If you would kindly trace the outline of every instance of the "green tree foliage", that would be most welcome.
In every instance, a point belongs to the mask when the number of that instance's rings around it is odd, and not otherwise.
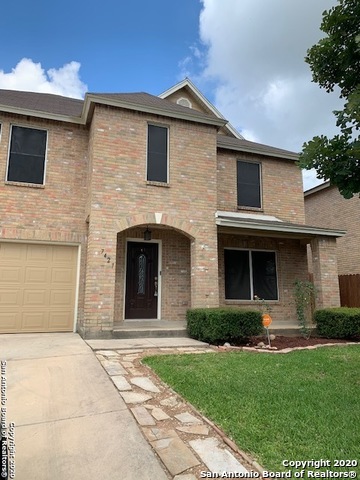
[[[319,179],[330,180],[331,184],[337,186],[341,194],[346,198],[351,198],[355,194],[360,193],[360,137],[358,132],[360,125],[360,0],[338,0],[338,5],[323,13],[321,29],[326,35],[315,45],[308,50],[305,60],[310,66],[312,72],[313,80],[328,92],[333,92],[336,85],[340,90],[340,98],[344,98],[345,102],[343,110],[334,112],[339,133],[330,139],[323,135],[314,137],[311,141],[305,143],[299,161],[300,167],[307,169],[315,168]]]

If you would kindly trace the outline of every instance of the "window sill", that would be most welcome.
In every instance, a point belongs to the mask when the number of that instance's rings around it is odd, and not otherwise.
[[[249,210],[247,211],[260,212],[264,212],[263,208],[262,207],[258,207],[242,206],[237,206],[237,209],[242,211]]]
[[[44,189],[46,185],[42,184],[37,184],[21,182],[5,181],[5,185],[15,186],[22,187],[35,188],[40,189]]]
[[[225,303],[228,305],[234,305],[245,304],[250,305],[255,307],[262,306],[262,301],[239,299],[240,300],[232,299],[225,299]],[[263,301],[267,304],[275,305],[280,303],[280,300],[265,300]]]
[[[146,181],[146,185],[153,186],[161,187],[170,188],[170,184],[168,183],[159,182],[153,181]]]

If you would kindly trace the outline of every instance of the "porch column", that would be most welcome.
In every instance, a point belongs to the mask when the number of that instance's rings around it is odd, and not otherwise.
[[[85,337],[108,337],[113,329],[114,315],[116,249],[117,240],[116,233],[112,232],[103,232],[95,231],[91,232],[91,227],[89,233],[87,254],[86,269],[84,313],[84,320],[81,334]]]
[[[336,239],[332,237],[316,237],[311,243],[312,258],[313,266],[314,284],[317,290],[316,308],[323,308],[336,307],[340,306],[340,300],[338,276],[337,262]]]
[[[217,235],[217,229],[215,225],[214,228],[208,230],[202,235],[191,242],[191,308],[207,308],[219,306],[219,285],[218,262]]]

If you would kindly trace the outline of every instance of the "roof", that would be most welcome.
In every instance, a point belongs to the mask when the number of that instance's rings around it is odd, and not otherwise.
[[[217,145],[220,148],[251,153],[263,155],[283,158],[295,161],[299,160],[298,159],[298,154],[290,151],[254,142],[249,141],[244,139],[240,139],[228,137],[224,135],[218,135]]]
[[[75,99],[52,94],[37,93],[21,91],[3,90],[0,89],[0,111],[14,113],[75,123],[86,124],[93,109],[93,105],[97,103],[171,117],[179,118],[190,121],[213,125],[218,127],[226,125],[227,121],[206,113],[202,113],[146,93],[87,93],[84,100]]]
[[[172,102],[144,92],[139,93],[90,93],[86,94],[85,100],[90,99],[94,101],[95,103],[100,101],[109,104],[126,108],[169,116],[207,123],[209,123],[220,126],[224,125],[228,122],[223,118],[219,119],[210,114],[204,113]]]
[[[13,111],[15,109],[27,110],[37,112],[43,112],[47,113],[73,117],[74,116],[81,116],[84,100],[75,99],[58,95],[23,91],[9,90],[4,90],[0,89],[0,109],[5,110],[1,107],[8,107],[9,111]]]
[[[95,104],[102,104],[174,118],[216,126],[217,128],[229,126],[227,122],[220,113],[205,113],[175,103],[169,100],[142,92],[138,93],[87,93],[84,100],[77,99],[51,94],[0,89],[0,111],[85,125],[90,120]],[[248,141],[242,138],[224,135],[217,135],[217,147],[234,151],[245,152],[293,160],[297,160],[298,154],[285,150]]]
[[[217,225],[223,227],[233,227],[241,229],[245,232],[258,232],[260,235],[265,233],[268,237],[271,233],[275,236],[286,236],[294,238],[302,238],[300,239],[311,238],[321,236],[333,237],[337,238],[345,235],[347,231],[324,228],[302,224],[297,224],[288,222],[284,222],[275,217],[271,217],[265,218],[265,215],[257,216],[256,214],[252,215],[233,212],[217,211],[215,215]]]
[[[330,187],[330,181],[326,181],[326,182],[311,188],[305,191],[304,194],[305,197],[313,194],[328,188]]]

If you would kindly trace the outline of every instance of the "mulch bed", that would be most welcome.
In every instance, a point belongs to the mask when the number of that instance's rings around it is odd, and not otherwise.
[[[358,342],[360,339],[347,340],[335,339],[331,339],[316,337],[311,337],[308,339],[298,336],[278,336],[277,334],[275,339],[271,341],[271,346],[276,348],[280,350],[288,348],[303,347],[325,344],[334,343],[347,343],[351,341]],[[260,337],[255,337],[251,338],[247,345],[248,346],[255,347],[260,341],[268,345],[267,337],[263,336]]]

